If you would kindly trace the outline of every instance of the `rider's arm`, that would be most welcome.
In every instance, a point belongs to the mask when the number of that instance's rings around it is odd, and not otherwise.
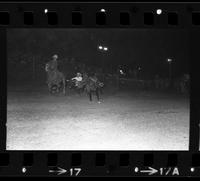
[[[77,77],[75,77],[70,80],[77,80]]]

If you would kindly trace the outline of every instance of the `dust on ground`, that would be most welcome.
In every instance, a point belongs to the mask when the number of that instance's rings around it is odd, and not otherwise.
[[[51,95],[47,92],[46,87],[40,87],[33,89],[29,87],[23,89],[15,87],[15,89],[11,88],[8,91],[7,122],[7,150],[188,150],[189,144],[189,99],[184,96],[148,91],[128,91],[124,90],[120,91],[115,90],[109,91],[105,90],[101,98],[101,104],[97,103],[96,96],[91,103],[85,93],[80,96],[73,92],[67,92],[66,96],[60,94],[56,96]]]

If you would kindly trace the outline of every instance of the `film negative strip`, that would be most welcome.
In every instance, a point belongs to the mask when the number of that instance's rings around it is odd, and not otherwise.
[[[7,3],[0,3],[0,91],[1,95],[0,132],[0,176],[56,176],[60,177],[95,176],[165,176],[169,177],[186,176],[200,176],[199,127],[200,100],[199,95],[199,69],[198,65],[199,57],[200,27],[200,3],[194,3],[91,3],[53,3],[29,3],[23,2]]]

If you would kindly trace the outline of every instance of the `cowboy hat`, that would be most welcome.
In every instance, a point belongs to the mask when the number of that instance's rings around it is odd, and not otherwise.
[[[53,58],[57,59],[58,57],[58,55],[56,54],[52,56]]]
[[[77,75],[78,76],[82,76],[82,74],[78,72]]]

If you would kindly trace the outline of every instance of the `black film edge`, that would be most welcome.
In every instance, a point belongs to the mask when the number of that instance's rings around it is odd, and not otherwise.
[[[200,176],[199,131],[199,121],[200,105],[198,80],[199,74],[198,66],[200,34],[200,3],[79,3],[16,3],[0,3],[0,94],[0,176],[164,176]]]

